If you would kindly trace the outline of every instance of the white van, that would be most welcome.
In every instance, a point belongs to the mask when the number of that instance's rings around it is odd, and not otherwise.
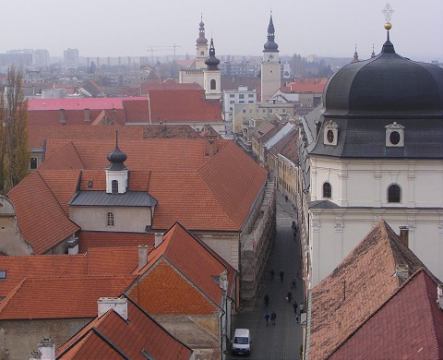
[[[237,328],[236,330],[235,328],[231,352],[232,350],[232,354],[245,355],[249,355],[251,352],[251,345],[252,343],[249,329],[241,328]]]

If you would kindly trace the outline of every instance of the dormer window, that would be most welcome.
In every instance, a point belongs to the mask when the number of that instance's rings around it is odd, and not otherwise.
[[[329,145],[336,146],[338,141],[338,125],[334,122],[331,120],[325,124],[324,129],[324,143],[325,145]]]
[[[403,147],[404,145],[404,126],[401,125],[395,122],[393,122],[393,123],[386,126],[386,147]]]

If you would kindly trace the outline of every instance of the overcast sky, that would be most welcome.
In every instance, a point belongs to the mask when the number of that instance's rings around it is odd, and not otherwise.
[[[0,53],[10,49],[31,48],[47,48],[53,56],[60,56],[65,48],[79,48],[81,56],[130,56],[149,55],[147,48],[151,46],[169,46],[175,43],[181,47],[176,50],[181,54],[193,54],[200,13],[203,12],[208,39],[213,33],[217,54],[260,55],[265,41],[269,13],[272,8],[277,38],[281,54],[292,54],[351,57],[356,43],[361,58],[369,57],[373,42],[378,52],[385,39],[384,18],[381,11],[386,4],[384,0],[158,0],[1,0]],[[424,60],[438,59],[443,60],[443,0],[391,0],[391,4],[395,11],[392,21],[393,26],[391,38],[398,52],[407,57]],[[171,49],[157,49],[157,55],[173,54]]]

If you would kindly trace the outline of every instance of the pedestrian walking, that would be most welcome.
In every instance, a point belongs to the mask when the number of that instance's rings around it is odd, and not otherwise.
[[[269,323],[270,315],[267,311],[264,316],[266,323],[266,327],[268,327]]]
[[[297,314],[297,309],[298,305],[296,301],[294,301],[293,306],[294,312],[296,316]]]
[[[284,276],[284,272],[282,271],[281,270],[279,274],[280,280],[283,284]]]
[[[277,325],[276,324],[276,318],[277,316],[275,312],[272,312],[270,317],[272,325],[273,326]]]
[[[291,283],[291,289],[296,289],[296,279],[293,279]]]
[[[274,276],[275,274],[273,269],[271,269],[269,273],[270,273],[271,282],[274,278]]]
[[[270,299],[268,294],[265,294],[264,299],[264,303],[266,307],[270,304],[269,303]]]
[[[292,302],[292,294],[290,291],[287,293],[287,298],[286,296],[288,303],[290,303]]]

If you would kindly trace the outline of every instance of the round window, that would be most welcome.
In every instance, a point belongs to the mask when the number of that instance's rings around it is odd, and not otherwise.
[[[334,141],[334,132],[332,130],[328,130],[327,133],[327,140],[329,143],[333,143]]]
[[[400,142],[400,133],[397,131],[392,131],[389,137],[391,144],[396,145]]]

